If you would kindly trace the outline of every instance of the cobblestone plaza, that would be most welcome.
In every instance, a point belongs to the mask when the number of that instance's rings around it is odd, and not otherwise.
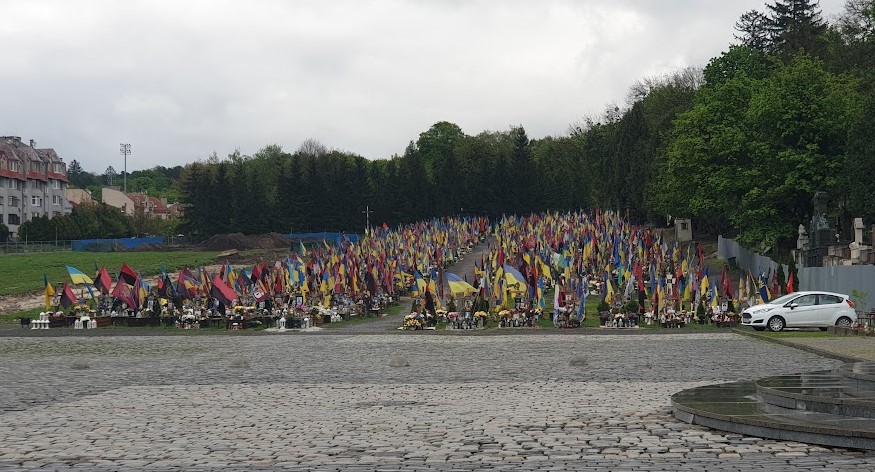
[[[683,423],[671,416],[669,396],[681,390],[701,385],[837,367],[841,362],[803,351],[727,333],[685,334],[468,336],[427,333],[367,334],[344,333],[261,336],[182,336],[0,337],[0,470],[447,470],[875,470],[875,454],[729,434]],[[392,367],[400,357],[410,366]]]

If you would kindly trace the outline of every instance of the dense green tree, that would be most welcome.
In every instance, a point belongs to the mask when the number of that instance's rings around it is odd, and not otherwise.
[[[841,195],[838,176],[844,159],[843,150],[847,128],[857,113],[858,96],[851,79],[826,72],[822,63],[803,54],[768,78],[757,80],[744,74],[706,87],[699,93],[696,106],[677,120],[661,175],[661,185],[664,191],[657,199],[663,211],[692,215],[707,227],[720,232],[735,232],[741,241],[751,246],[789,244],[794,228],[805,219],[812,193],[820,189]]]
[[[751,79],[759,80],[770,76],[776,69],[780,67],[780,63],[775,58],[760,50],[747,46],[731,46],[728,51],[712,59],[704,69],[703,74],[705,83],[709,85],[716,85],[743,75]]]

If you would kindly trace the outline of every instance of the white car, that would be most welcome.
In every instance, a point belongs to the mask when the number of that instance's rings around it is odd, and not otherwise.
[[[777,332],[785,328],[817,327],[823,330],[830,326],[841,326],[850,327],[857,319],[854,302],[850,299],[848,295],[828,292],[807,291],[791,293],[775,299],[767,303],[756,305],[745,309],[742,314],[742,324],[750,326],[759,331],[766,329]]]

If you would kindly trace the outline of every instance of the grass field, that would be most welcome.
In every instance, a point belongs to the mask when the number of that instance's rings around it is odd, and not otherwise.
[[[116,275],[123,261],[144,276],[157,274],[162,263],[168,271],[178,270],[186,266],[193,267],[215,263],[217,252],[135,252],[113,253],[65,252],[49,253],[10,254],[0,255],[0,296],[27,293],[44,289],[43,274],[47,275],[50,283],[60,283],[68,278],[65,265],[70,265],[92,277],[95,273],[95,266],[105,265],[110,273]]]
[[[44,311],[44,307],[40,307],[33,309],[24,311],[5,313],[0,313],[0,323],[17,323],[21,317],[25,317],[26,318],[37,319],[41,311]]]

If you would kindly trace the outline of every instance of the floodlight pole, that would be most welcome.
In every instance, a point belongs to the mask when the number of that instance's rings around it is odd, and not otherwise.
[[[127,156],[131,154],[131,144],[127,143],[120,143],[120,152],[124,157],[124,193],[127,194],[127,187],[126,183],[127,179],[127,170],[126,168]]]

